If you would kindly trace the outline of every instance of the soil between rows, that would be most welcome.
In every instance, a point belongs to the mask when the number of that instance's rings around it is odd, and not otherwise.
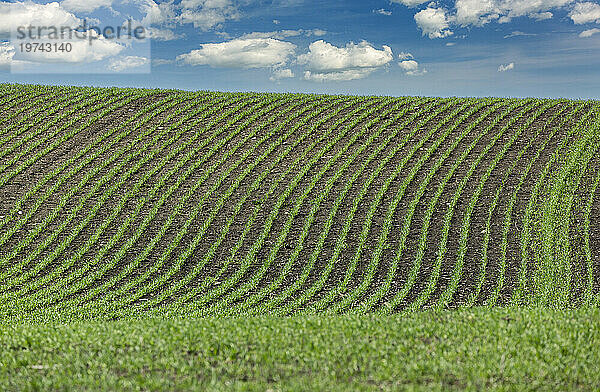
[[[163,144],[181,128],[167,130],[168,125],[188,114],[181,127],[200,119],[202,112],[191,114],[208,96],[197,98],[188,93],[163,92],[143,97],[114,111],[59,146],[0,187],[0,216],[6,216],[22,196],[52,171],[109,129],[118,126],[133,114],[165,97],[183,98],[183,104],[196,100],[190,109],[170,120],[171,109],[153,116],[147,124],[123,138],[66,181],[5,243],[0,255],[5,257],[47,219],[63,197],[94,167],[112,158],[120,147],[124,151],[113,163],[94,174],[82,188],[74,192],[54,219],[0,271],[32,254],[39,253],[0,287],[10,292],[54,272],[79,251],[117,208],[121,209],[77,262],[56,275],[48,284],[63,284],[73,272],[98,273],[98,279],[62,299],[77,299],[120,273],[141,254],[170,217],[172,223],[147,256],[124,277],[86,300],[91,303],[153,269],[146,281],[137,283],[120,298],[139,305],[187,279],[187,283],[163,300],[165,304],[203,284],[208,278],[217,280],[201,290],[201,296],[236,275],[251,247],[259,238],[276,202],[303,166],[339,132],[318,140],[333,124],[366,101],[370,107],[382,102],[377,98],[364,98],[357,104],[350,105],[309,135],[304,135],[311,125],[334,109],[328,109],[291,134],[236,184],[243,172],[295,123],[287,124],[267,138],[269,132],[306,106],[281,101],[217,149],[213,157],[200,164],[163,204],[138,240],[134,242],[115,265],[109,264],[116,252],[126,245],[164,193],[199,158],[241,125],[245,118],[224,126],[239,110],[210,129],[205,128],[215,117],[203,118],[171,144]],[[378,123],[366,129],[364,125],[377,115],[386,121],[407,106],[387,112],[399,99],[392,99],[382,108],[361,121],[320,157],[286,198],[263,243],[232,290],[252,280],[268,258],[298,200],[318,172],[344,147],[345,151],[318,180],[302,204],[272,264],[243,296],[234,300],[232,306],[279,280],[275,290],[256,303],[261,305],[295,283],[306,273],[305,281],[281,305],[285,305],[310,288],[327,268],[348,213],[363,185],[379,165],[413,129],[419,117],[395,135],[365,167],[342,200],[322,248],[309,271],[307,264],[317,245],[333,205],[351,177],[398,126],[420,108],[411,108],[398,120],[384,129],[350,164],[318,207],[296,260],[288,266],[314,202],[324,192],[327,183],[378,128]],[[548,138],[562,117],[549,124],[548,120],[565,102],[552,107],[518,138],[488,178],[473,211],[462,275],[450,306],[464,305],[473,293],[481,270],[482,249],[488,210],[508,168],[515,167],[507,178],[492,216],[485,280],[476,304],[485,304],[497,284],[504,216],[522,174],[543,143],[547,142],[516,196],[509,233],[504,284],[500,294],[500,304],[508,304],[518,280],[523,215],[533,186],[560,141],[592,104]],[[410,205],[424,179],[448,147],[488,106],[469,116],[416,171],[394,213],[390,230],[379,265],[371,264],[391,202],[412,169],[450,125],[442,126],[414,153],[377,206],[361,254],[345,292],[332,300],[337,302],[359,287],[373,267],[373,279],[350,306],[354,308],[377,292],[387,280],[400,240],[401,230]],[[379,191],[399,163],[428,132],[464,101],[459,101],[437,115],[400,148],[369,187],[354,216],[342,252],[321,289],[304,305],[309,307],[342,282],[355,255],[365,219]],[[432,214],[422,263],[414,285],[396,311],[404,309],[425,291],[435,266],[446,210],[470,166],[512,115],[507,116],[476,143],[444,188]],[[415,208],[404,250],[390,288],[374,306],[383,307],[405,286],[419,245],[425,213],[448,170],[496,115],[495,111],[461,140],[431,179]],[[424,306],[433,306],[449,286],[458,255],[461,228],[467,206],[487,168],[518,127],[528,119],[534,108],[505,132],[477,166],[459,198],[451,220],[450,233],[437,284]],[[598,170],[598,158],[593,156],[575,195],[570,237],[573,250],[571,302],[580,304],[588,280],[583,228],[585,208]],[[591,210],[590,245],[594,294],[600,290],[599,226],[600,203],[596,194]],[[165,183],[155,195],[147,199],[139,214],[132,215],[138,205],[155,184],[175,167],[177,161],[196,148],[195,153]],[[79,224],[99,205],[96,215],[57,257],[46,265],[39,264],[69,237]],[[121,198],[176,147],[186,146],[144,181],[139,193],[120,206]],[[171,254],[161,265],[155,264],[184,226],[197,203],[204,204]],[[10,229],[58,179],[54,177],[26,202],[0,235]],[[156,156],[143,164],[103,202],[101,198],[127,171],[151,152]],[[206,264],[200,264],[216,241],[230,219],[231,227]],[[176,260],[202,231],[203,236],[181,266]],[[172,215],[177,205],[204,175],[204,179],[178,214]],[[105,255],[97,256],[130,218],[129,225]],[[287,175],[283,174],[313,141],[317,145]],[[10,282],[32,268],[40,271],[14,287]],[[135,294],[150,281],[165,280],[147,294]],[[274,167],[271,162],[302,137],[301,141]],[[90,194],[94,186],[113,169],[115,176]],[[146,152],[139,149],[159,133],[165,132]],[[61,176],[89,156],[85,154],[60,172]],[[256,190],[249,189],[257,177],[269,171]],[[216,132],[217,137],[201,149],[196,146]],[[237,187],[221,206],[219,199],[233,186]],[[257,208],[256,221],[248,228],[247,221]],[[341,128],[360,115],[361,111],[342,122]],[[232,155],[221,164],[214,166],[227,152]],[[80,202],[83,209],[68,217]],[[517,155],[530,143],[529,147],[517,162]],[[278,180],[274,193],[263,198]],[[25,294],[30,295],[45,287],[37,287]],[[53,140],[72,130],[60,131]],[[90,154],[102,148],[102,144],[92,148]],[[144,131],[150,134],[134,142]],[[10,124],[0,123],[0,132]],[[236,107],[226,105],[220,112]],[[354,142],[350,139],[365,131]],[[310,109],[295,121],[311,113]]]

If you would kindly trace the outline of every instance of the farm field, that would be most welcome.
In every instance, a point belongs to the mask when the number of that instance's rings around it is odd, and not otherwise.
[[[239,368],[242,351],[229,355],[228,347],[249,345],[249,332],[259,324],[272,329],[275,343],[264,340],[249,349],[254,364],[287,374],[285,366],[305,369],[287,378],[320,390],[334,390],[327,377],[352,389],[379,390],[427,384],[432,389],[502,387],[503,381],[517,390],[546,388],[530,382],[543,362],[548,388],[593,390],[600,381],[588,361],[599,359],[596,349],[585,354],[580,344],[597,347],[600,297],[600,108],[598,102],[558,99],[443,98],[196,92],[0,84],[0,327],[0,363],[17,378],[0,382],[4,389],[61,389],[70,377],[60,362],[113,368],[108,385],[127,389],[118,374],[148,389],[173,387],[164,379],[143,384],[107,354],[138,349],[128,339],[139,336],[141,350],[161,350],[184,370],[190,361],[177,344],[200,332],[191,327],[232,331],[226,348],[201,347],[205,374],[185,385],[226,389],[208,369],[225,360],[221,375],[236,380],[234,388],[269,386],[275,373],[249,377],[251,370]],[[422,321],[453,342],[445,362],[423,362],[438,374],[424,381],[424,368],[410,369],[408,385],[400,386],[391,381],[396,368],[372,365],[400,356]],[[505,379],[495,379],[502,356],[479,364],[479,356],[446,366],[474,345],[492,351],[486,333],[499,344],[496,349],[520,344],[525,352]],[[280,347],[291,329],[300,326],[313,348],[304,368],[286,357],[279,365],[261,363],[271,344]],[[351,342],[352,332],[378,349],[352,362],[335,348]],[[143,338],[156,343],[158,331],[177,331],[165,348],[144,346]],[[310,339],[320,322],[334,337],[317,347]],[[60,369],[30,362],[44,354]],[[561,373],[560,363],[578,362],[572,373]],[[83,388],[94,388],[92,373],[80,380]],[[512,319],[519,320],[520,333],[505,329]],[[68,354],[44,351],[45,347],[69,347]],[[334,366],[359,368],[329,375]],[[539,334],[527,339],[524,331],[533,327]],[[390,339],[393,334],[399,346],[384,348]],[[546,344],[552,337],[561,340],[560,346]],[[152,355],[138,358],[151,367]],[[87,342],[88,351],[78,349],[78,341]],[[57,376],[43,381],[39,371]],[[86,357],[103,351],[97,362]],[[324,362],[330,368],[310,368]]]
[[[3,114],[0,120],[0,316],[6,319],[119,318],[140,314],[185,314],[189,316],[340,313],[393,313],[430,308],[537,305],[558,308],[597,307],[600,299],[599,195],[599,118],[597,102],[525,99],[441,99],[221,93],[1,85]]]

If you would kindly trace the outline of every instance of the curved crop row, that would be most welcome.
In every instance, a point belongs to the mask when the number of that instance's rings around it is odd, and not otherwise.
[[[161,268],[170,253],[164,252],[168,256],[163,257],[140,275],[131,277],[132,273],[160,240],[170,225],[169,223],[162,226],[161,231],[161,237],[156,237],[150,242],[151,246],[147,246],[137,257],[117,274],[97,288],[90,291],[82,299],[89,298],[93,295],[101,295],[121,280],[125,280],[126,284],[116,290],[112,290],[107,296],[114,298],[140,284],[145,283],[148,277]],[[269,105],[263,107],[237,127],[236,133],[242,132],[248,124],[252,123],[255,116],[259,116],[277,109],[289,103],[289,98],[276,101]],[[178,177],[176,184],[163,194],[158,204],[153,207],[152,212],[157,211],[161,204],[168,199],[171,194],[179,188],[178,184],[183,183],[193,171],[194,164],[183,175]],[[233,155],[243,143],[250,139],[271,121],[276,121],[274,116],[270,121],[253,130],[237,147],[228,150],[221,159],[225,161],[227,157]],[[138,228],[135,235],[130,238],[127,244],[130,248],[142,234],[155,214],[150,214]],[[232,170],[237,167],[235,163],[228,171],[222,174],[219,179],[207,193],[209,197]],[[305,102],[300,101],[283,109],[278,115],[284,116]],[[172,222],[173,217],[181,211],[177,207],[172,210],[170,217],[166,222]],[[190,191],[181,199],[180,204],[184,203],[194,192]],[[123,256],[129,247],[125,246],[118,252],[118,256]],[[206,177],[219,166],[215,164],[212,169],[204,173]],[[162,280],[168,280],[169,273],[160,275]],[[144,290],[136,292],[136,296],[143,296]],[[198,149],[189,154],[188,159],[197,153]],[[118,301],[111,301],[111,306],[115,307]],[[199,157],[199,163],[207,158]],[[247,150],[245,154],[250,154],[252,150]],[[237,165],[244,161],[243,156]],[[263,143],[261,140],[254,148]],[[102,302],[106,302],[106,298],[102,298]],[[158,284],[156,280],[151,284]]]
[[[412,106],[407,107],[407,102],[400,100],[390,109],[382,112],[370,119],[367,123],[362,126],[365,130],[376,129],[363,144],[352,153],[335,173],[327,182],[324,188],[310,204],[310,211],[304,222],[300,235],[291,255],[282,267],[279,275],[256,293],[247,297],[242,303],[230,309],[229,313],[244,313],[258,302],[276,291],[280,287],[292,268],[293,264],[297,261],[317,212],[321,206],[321,204],[331,192],[335,184],[350,167],[360,154],[372,146],[374,141],[381,135],[387,125],[390,125],[394,120],[399,118],[407,112]],[[291,227],[296,216],[303,202],[311,193],[312,188],[308,187],[296,203],[293,212],[288,219],[287,227]],[[405,107],[400,113],[383,123],[379,124],[380,120],[391,113],[400,109],[401,107]],[[319,173],[320,176],[327,172],[334,161],[330,159],[327,165],[322,168]],[[312,263],[309,262],[301,274],[306,276],[312,267]],[[382,149],[387,145],[387,141],[379,144],[377,148]],[[274,255],[269,257],[275,258],[278,250],[278,249],[273,249]],[[281,243],[285,242],[285,235],[284,238]],[[302,282],[302,278],[296,282]]]
[[[308,261],[300,273],[300,277],[289,286],[285,287],[279,295],[273,296],[263,305],[257,306],[250,310],[252,304],[258,302],[261,298],[251,298],[231,311],[236,313],[249,312],[253,314],[269,312],[296,293],[308,279],[323,248],[324,243],[330,231],[334,221],[334,217],[337,213],[341,204],[356,181],[366,168],[388,145],[399,133],[421,113],[431,108],[436,104],[421,107],[422,112],[418,112],[400,125],[381,143],[374,150],[367,159],[363,161],[359,169],[354,171],[351,178],[347,182],[342,192],[340,192],[334,203],[319,235],[319,240]],[[313,201],[309,215],[305,220],[302,233],[292,254],[292,259],[288,262],[288,266],[297,260],[302,249],[303,244],[308,235],[311,226],[314,222],[316,213],[336,182],[340,180],[340,176],[345,172],[338,170],[335,175],[327,181],[326,192],[321,192]],[[402,110],[381,124],[377,125],[378,129],[377,135],[384,131],[386,127],[398,121],[412,109],[416,109],[429,99],[401,101]],[[356,155],[363,152],[368,146],[363,144],[360,149],[355,152]],[[329,268],[321,272],[320,281],[327,272]],[[306,299],[306,292],[296,297]],[[310,289],[314,291],[318,290],[317,283]],[[349,166],[350,160],[343,165],[346,170]],[[270,293],[265,291],[260,296],[266,297]],[[395,147],[394,152],[398,151],[402,143]],[[276,284],[281,286],[281,278]],[[277,313],[283,310],[277,308]]]
[[[412,312],[422,309],[509,305],[565,308],[578,306],[597,307],[600,303],[596,217],[599,180],[596,155],[600,146],[600,110],[597,102],[540,99],[360,97],[294,94],[191,92],[128,89],[0,85],[0,234],[0,318],[17,320],[118,319],[144,315],[206,317],[218,316]]]
[[[102,204],[137,171],[156,154],[181,136],[181,132],[174,138],[163,140],[162,149],[154,149],[151,154],[142,155],[143,152],[159,141],[162,135],[177,128],[177,123],[157,133],[150,142],[145,143],[145,147],[136,150],[134,154],[130,153],[128,157],[141,155],[142,159],[127,171],[119,177],[118,181],[114,182],[113,186],[105,191],[99,203],[95,205],[92,211],[73,233],[79,233],[91,220]],[[68,291],[75,292],[78,286],[87,284],[95,280],[94,275],[85,275],[89,270],[102,260],[108,251],[122,234],[117,233],[109,242],[105,243],[101,250],[90,260],[52,286],[45,288],[50,293],[45,293],[46,299],[45,303],[57,302],[66,293],[60,290],[69,283],[74,282],[82,276],[87,276],[85,280],[78,280],[76,284],[72,285]],[[98,240],[102,234],[123,209],[128,199],[134,195],[135,190],[141,186],[149,176],[146,176],[138,187],[124,195],[116,207],[112,209],[109,216],[104,220],[100,226],[94,229],[94,233],[83,246],[79,248],[66,265],[74,265]],[[208,100],[205,106],[201,105],[188,114],[190,118],[199,113],[203,113],[201,120],[217,112],[230,102],[226,101],[219,105],[214,106],[212,110],[205,110],[215,101]],[[221,117],[213,118],[213,123],[237,110],[237,107],[221,113]],[[153,127],[156,128],[169,122],[170,116],[167,117]],[[192,101],[189,106],[184,105],[177,110],[186,111],[194,105]],[[153,135],[152,128],[138,137],[141,141],[146,134]],[[124,162],[114,168],[114,173],[118,173]],[[159,111],[169,110],[158,105]],[[121,233],[127,226],[122,225],[120,229]],[[66,246],[59,247],[62,251]],[[178,114],[174,111],[173,116]],[[103,271],[99,268],[97,272]],[[148,119],[153,118],[152,114]],[[190,99],[185,96],[185,100]],[[185,117],[181,120],[185,121]]]
[[[350,293],[345,294],[343,298],[329,309],[333,312],[339,312],[343,311],[361,296],[371,284],[376,270],[379,265],[384,244],[391,229],[392,218],[397,205],[404,196],[406,190],[421,168],[438,149],[447,138],[455,130],[467,119],[476,114],[483,108],[489,105],[488,101],[477,102],[468,100],[461,106],[452,112],[445,118],[434,126],[426,138],[422,139],[404,159],[402,163],[404,165],[431,136],[439,130],[444,129],[444,131],[418,160],[404,179],[386,214],[383,226],[371,261],[368,265],[363,278],[357,286]],[[370,206],[367,218],[363,224],[359,242],[352,261],[353,270],[360,258],[366,242],[377,207],[387,192],[390,182],[388,181],[379,191],[376,197]],[[411,203],[407,217],[405,227],[409,227],[413,211],[420,196],[416,196]],[[436,170],[431,170],[425,180],[421,182],[421,187],[425,187]],[[453,124],[445,129],[447,123]],[[391,264],[394,270],[395,262]],[[346,276],[352,276],[353,271]],[[463,110],[467,111],[458,116]],[[402,253],[400,249],[398,255]],[[457,115],[458,119],[454,120]]]
[[[528,128],[541,116],[549,109],[557,103],[549,102],[544,105],[538,105],[539,107],[535,112],[527,117],[527,121],[517,128],[511,138],[504,145],[501,151],[497,153],[492,162],[488,164],[487,171],[480,178],[476,189],[469,202],[462,226],[466,229],[470,222],[471,215],[487,181],[498,164],[504,157],[509,149],[521,135]],[[455,206],[468,180],[482,160],[504,133],[506,129],[517,123],[521,116],[517,116],[511,118],[508,124],[494,137],[493,141],[488,144],[472,165],[456,192],[451,204],[448,208],[445,220],[443,238],[438,255],[443,255],[445,254],[447,241],[450,229],[450,226]],[[464,230],[465,235],[461,233],[459,255],[454,268],[449,286],[442,294],[437,305],[439,307],[447,307],[451,301],[462,275],[462,270],[464,262],[464,256],[466,252],[466,243],[468,232]],[[440,260],[436,265],[435,272],[439,271],[437,266],[441,263],[441,256]],[[435,283],[433,283],[428,287],[434,287]],[[417,307],[420,304],[416,302]]]
[[[33,108],[37,107],[42,102],[48,99],[48,89],[38,88],[25,89],[26,94],[24,91],[17,89],[13,89],[7,92],[2,92],[2,99],[0,99],[0,107],[2,107],[4,111],[10,113],[0,118],[0,126],[5,123],[13,123],[24,112],[29,112]],[[5,134],[13,128],[9,126],[1,129],[0,136],[4,137]]]
[[[573,137],[578,138],[577,131],[581,130],[593,116],[593,112],[589,111],[586,115],[581,118],[575,125],[571,127],[567,135],[558,146],[545,166],[539,177],[537,178],[533,188],[524,214],[522,220],[522,227],[520,239],[521,255],[521,259],[519,277],[519,282],[516,288],[511,302],[516,303],[520,303],[524,298],[524,294],[527,287],[527,281],[532,282],[531,277],[527,275],[527,271],[533,269],[531,261],[532,258],[530,249],[535,209],[538,202],[538,198],[543,185],[544,185],[553,165],[563,154],[563,150],[569,143]],[[529,299],[525,302],[529,304],[533,303],[532,295],[529,295]]]
[[[509,169],[505,171],[503,178],[500,185],[496,190],[493,200],[489,207],[485,226],[481,260],[480,265],[480,272],[474,284],[475,289],[469,296],[466,302],[467,307],[473,306],[479,297],[486,278],[485,274],[488,261],[488,249],[491,232],[491,223],[494,212],[496,210],[500,197],[509,178],[528,149],[532,146],[534,141],[541,133],[541,129],[520,152]],[[583,108],[583,105],[579,105],[576,109],[569,112],[563,119],[559,125],[553,128],[543,143],[537,150],[533,158],[530,159],[527,166],[521,175],[518,184],[513,191],[509,202],[509,206],[505,214],[505,228],[508,219],[507,216],[512,216],[512,211],[517,199],[517,195],[534,165],[538,160],[542,152],[558,130]],[[461,231],[461,238],[468,234],[470,220],[469,216],[467,223]],[[466,252],[466,240],[461,240],[461,252]],[[558,113],[564,113],[568,108],[564,108]],[[503,235],[503,244],[506,238]]]
[[[149,271],[134,279],[118,291],[131,290],[143,282],[147,284],[135,291],[135,294],[125,299],[132,302],[155,290],[167,282],[182,269],[183,265],[193,252],[226,201],[238,188],[243,180],[271,153],[280,145],[286,141],[301,124],[313,118],[318,112],[313,112],[270,145],[265,151],[250,164],[246,166],[244,170],[218,199],[208,217],[202,225],[202,229],[198,232],[193,240],[171,265],[167,272],[151,282],[146,282],[149,276],[161,267],[170,253],[163,253],[158,263]],[[238,167],[262,144],[299,118],[308,111],[323,103],[322,98],[310,103],[306,100],[299,101],[299,105],[290,105],[287,109],[278,114],[285,115],[285,120],[272,129],[249,149],[231,166],[222,174],[219,179],[206,193],[200,203],[204,203],[211,194],[215,194],[217,189],[221,186],[223,180],[227,177]],[[194,270],[178,280],[175,286],[169,287],[163,291],[165,295],[188,283],[198,274],[193,271],[198,271],[210,261],[219,245],[227,235],[233,220],[239,210],[251,193],[265,177],[268,171],[264,171],[236,205],[235,212],[228,220],[227,224],[223,226],[218,238],[200,261],[194,265]],[[290,116],[286,116],[292,109],[296,109],[300,105],[304,107]],[[186,223],[190,222],[194,219],[188,219]],[[270,125],[264,122],[264,126]]]
[[[439,199],[446,185],[457,169],[481,138],[489,132],[497,123],[514,110],[519,104],[513,104],[506,107],[506,102],[486,102],[487,106],[494,103],[466,127],[462,131],[429,171],[424,181],[421,181],[417,194],[411,201],[408,214],[406,215],[400,250],[392,263],[384,284],[381,289],[364,302],[363,308],[370,309],[383,297],[393,281],[400,257],[405,246],[406,236],[416,207],[430,181],[437,172],[466,136],[470,134],[476,127],[490,116],[502,109],[486,128],[482,130],[456,161],[454,161],[430,202],[423,221],[418,250],[414,260],[409,279],[400,292],[408,294],[413,285],[416,274],[420,268],[426,245],[430,220]],[[386,237],[379,240],[377,254],[380,255]],[[396,305],[390,301],[382,311],[391,310]],[[404,294],[395,296],[397,302],[404,300]],[[391,208],[387,216],[391,219],[395,211]],[[457,127],[464,119],[456,121],[453,127]]]
[[[292,165],[289,165],[285,172],[271,186],[268,192],[257,202],[258,206],[254,208],[253,212],[247,221],[241,235],[236,244],[231,251],[230,257],[225,261],[220,269],[214,276],[204,278],[198,286],[193,292],[186,295],[188,298],[197,295],[215,283],[230,265],[241,245],[255,221],[256,215],[264,202],[273,192],[279,183],[295,166],[301,159],[296,159]],[[324,117],[320,119],[302,134],[300,138],[290,146],[280,155],[276,158],[275,163],[279,162],[285,157],[321,125],[352,104],[341,105],[341,99],[337,99],[327,105],[324,105],[320,108],[301,120],[292,130],[294,131],[307,124],[312,119],[329,109],[333,108],[337,106],[337,109],[330,112]],[[222,232],[217,240],[200,263],[199,262],[186,277],[157,297],[153,302],[158,303],[168,296],[173,294],[183,286],[182,282],[189,281],[199,274],[202,267],[206,262],[207,257],[212,257],[217,247],[223,241],[223,234]],[[249,194],[248,192],[245,197],[238,201],[234,209],[234,214],[228,218],[225,228],[229,228],[240,211]],[[251,186],[253,190],[259,187],[266,176],[276,165],[271,165],[268,171],[264,172],[255,180]],[[303,156],[317,144],[313,143],[304,151]]]
[[[42,226],[38,228],[37,233],[39,233],[56,218],[61,210],[94,176],[113,163],[129,150],[134,152],[125,156],[126,158],[96,182],[83,198],[80,198],[76,207],[70,211],[69,215],[60,222],[60,226],[38,246],[35,252],[30,253],[24,261],[31,261],[41,253],[75,218],[77,213],[84,208],[85,202],[96,193],[101,186],[112,181],[114,175],[122,170],[128,162],[139,156],[143,156],[147,160],[151,160],[151,154],[143,155],[145,151],[161,137],[167,131],[156,132],[152,143],[148,143],[143,147],[133,149],[146,136],[155,132],[158,125],[139,133],[134,141],[112,154],[110,158],[94,166],[80,181],[75,187],[70,188],[51,214],[47,216]],[[166,122],[195,105],[194,101],[190,101],[190,97],[184,95],[180,97],[170,96],[138,113],[140,115],[146,113],[143,117],[134,116],[128,120],[135,125],[126,128],[128,133],[136,132],[160,113],[169,111],[170,109],[187,101],[188,103],[170,112],[170,117],[165,118],[162,123]],[[68,240],[64,241],[47,257],[41,262],[36,264],[35,268],[20,276],[21,278],[33,276],[58,257],[76,236],[80,230],[73,230]],[[46,284],[68,265],[64,262],[60,268],[54,270],[36,282]],[[97,212],[101,204],[97,203],[91,210]],[[88,221],[92,219],[95,214],[88,214]],[[18,295],[22,294],[24,287],[20,288]],[[123,182],[124,176],[121,177],[117,184]],[[81,228],[85,227],[83,220],[80,224]],[[137,170],[128,170],[129,175]],[[94,154],[96,158],[102,150]],[[141,166],[138,161],[137,168]],[[79,167],[72,169],[78,171]],[[105,195],[103,199],[109,199]]]
[[[285,201],[314,164],[342,138],[350,128],[350,125],[345,128],[345,132],[340,132],[331,139],[320,151],[312,156],[296,174],[283,193],[280,194],[274,207],[267,218],[263,230],[246,255],[233,275],[220,285],[196,298],[192,305],[192,312],[202,304],[206,304],[224,294],[239,282],[248,270],[271,230],[273,224]],[[363,100],[360,105],[330,126],[327,133],[319,138],[319,142],[330,133],[334,132],[348,119],[353,118],[351,125],[358,124],[366,115],[360,113],[366,107],[373,111],[374,102]],[[174,305],[176,306],[200,294],[195,289],[175,299]],[[221,300],[220,307],[225,302],[231,302],[239,297],[238,293],[243,289],[238,288],[237,292],[230,292],[226,299]],[[250,279],[247,284],[253,285],[264,272],[266,266],[263,264],[254,276],[254,280]],[[275,190],[279,184],[275,181],[271,186],[269,190],[261,200],[266,200]],[[254,223],[256,215],[263,203],[261,202],[254,210],[247,224]],[[208,312],[219,304],[214,304],[201,310]],[[381,100],[376,100],[381,108],[388,103]],[[233,259],[237,256],[233,251],[228,259]],[[289,168],[293,167],[301,160],[297,159]],[[312,149],[316,143],[314,141],[308,148]],[[240,249],[237,244],[235,250]]]

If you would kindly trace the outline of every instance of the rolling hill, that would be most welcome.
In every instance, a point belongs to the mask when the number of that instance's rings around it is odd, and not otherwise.
[[[600,299],[600,239],[598,188],[600,178],[598,102],[591,101],[486,98],[366,97],[286,94],[227,93],[107,88],[53,87],[1,84],[0,146],[0,314],[4,318],[121,318],[139,314],[234,315],[280,315],[328,313],[398,313],[423,309],[489,306],[597,307]]]

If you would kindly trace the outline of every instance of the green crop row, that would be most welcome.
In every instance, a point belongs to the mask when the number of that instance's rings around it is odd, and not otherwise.
[[[596,155],[600,146],[600,114],[597,102],[540,99],[365,97],[287,94],[188,92],[154,90],[0,85],[0,173],[0,258],[0,319],[131,318],[141,315],[211,317],[314,314],[414,312],[424,308],[525,305],[562,308],[599,305],[597,251],[593,238],[599,179]]]

